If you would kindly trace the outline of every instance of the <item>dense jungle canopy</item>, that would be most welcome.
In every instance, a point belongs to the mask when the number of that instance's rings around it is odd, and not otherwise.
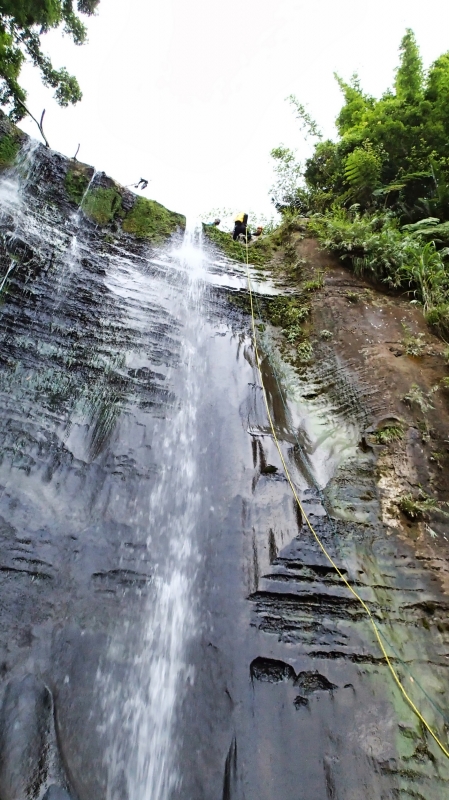
[[[413,31],[407,30],[400,47],[400,62],[396,72],[393,90],[389,89],[377,100],[364,92],[356,73],[348,83],[336,74],[345,101],[336,120],[338,140],[319,141],[311,158],[307,160],[304,171],[305,187],[296,187],[295,195],[276,198],[279,206],[303,206],[316,211],[324,211],[336,202],[340,205],[360,204],[363,209],[378,208],[391,208],[405,217],[417,219],[424,213],[437,213],[441,220],[449,218],[449,205],[443,188],[449,174],[449,116],[447,112],[449,97],[449,53],[442,54],[425,74]],[[292,154],[287,149],[277,148],[272,155],[284,163]]]
[[[414,33],[408,28],[400,46],[400,58],[393,86],[378,99],[364,93],[356,73],[348,83],[336,74],[345,101],[336,119],[337,141],[323,140],[318,129],[295,98],[291,98],[301,123],[317,140],[312,155],[301,169],[292,150],[282,146],[271,151],[276,164],[277,182],[273,190],[273,203],[284,214],[301,212],[312,216],[312,228],[324,246],[349,260],[356,271],[367,272],[393,286],[409,289],[423,306],[429,322],[436,325],[442,335],[449,335],[449,279],[447,266],[449,231],[449,53],[442,54],[425,72]]]

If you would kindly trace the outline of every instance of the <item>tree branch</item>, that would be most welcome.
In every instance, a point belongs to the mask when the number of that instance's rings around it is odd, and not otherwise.
[[[43,125],[43,120],[45,113],[45,108],[43,111],[41,116],[41,120],[39,123],[38,121],[29,110],[23,102],[23,101],[16,97],[18,103],[22,106],[26,113],[31,117],[38,127],[39,130],[47,148],[51,148],[50,147],[49,143],[44,133],[42,125]]]

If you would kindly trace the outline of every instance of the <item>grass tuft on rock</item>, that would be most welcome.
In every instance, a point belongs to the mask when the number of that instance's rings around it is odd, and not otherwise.
[[[125,216],[122,226],[124,231],[134,235],[138,238],[143,239],[158,240],[170,235],[179,227],[185,227],[185,216],[170,211],[160,204],[155,201],[141,197],[137,197],[133,207]]]

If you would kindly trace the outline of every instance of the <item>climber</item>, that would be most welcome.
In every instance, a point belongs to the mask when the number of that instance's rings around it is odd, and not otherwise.
[[[221,221],[219,217],[215,218],[213,222],[207,223],[204,224],[208,227],[217,227],[219,226]]]
[[[144,179],[141,178],[134,188],[143,190],[147,188],[148,184],[148,180]]]
[[[264,229],[263,228],[262,226],[258,226],[256,230],[253,234],[254,236],[258,237],[262,234]]]
[[[251,241],[251,234],[247,228],[248,218],[248,214],[241,212],[235,219],[234,223],[233,240],[235,240],[241,235],[243,235],[247,241]]]

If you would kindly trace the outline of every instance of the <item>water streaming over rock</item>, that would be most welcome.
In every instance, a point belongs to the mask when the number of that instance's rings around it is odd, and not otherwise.
[[[182,800],[273,800],[352,800],[441,799],[449,786],[446,764],[392,686],[364,615],[347,593],[317,547],[294,504],[269,428],[255,364],[248,316],[229,300],[245,286],[245,271],[201,243],[201,231],[192,227],[157,245],[126,233],[119,220],[100,226],[66,197],[66,176],[73,163],[26,140],[17,165],[0,176],[1,293],[0,340],[0,703],[0,800]],[[318,365],[307,387],[285,367],[267,325],[262,340],[264,380],[282,449],[303,501],[327,547],[373,609],[407,679],[428,688],[430,701],[418,694],[437,728],[445,725],[444,689],[447,672],[446,602],[409,546],[379,524],[374,455],[356,447],[363,424],[343,380],[333,380],[345,411],[320,387],[333,365]],[[371,495],[369,515],[361,522],[327,519],[318,487],[336,499]],[[85,167],[93,187],[111,187],[110,179]],[[121,192],[123,216],[132,209],[135,196]],[[259,292],[277,291],[268,281],[256,285]]]
[[[166,541],[165,553],[155,566],[151,597],[143,614],[143,628],[133,645],[128,667],[115,685],[110,673],[103,676],[101,668],[97,679],[102,687],[106,717],[120,717],[127,735],[114,741],[107,754],[108,796],[112,800],[122,797],[124,785],[128,797],[168,800],[175,788],[182,785],[177,744],[181,706],[185,683],[194,680],[194,669],[188,659],[188,646],[200,630],[195,584],[200,555],[198,550],[197,529],[201,496],[201,456],[197,447],[197,410],[200,404],[201,389],[207,374],[206,354],[201,344],[203,333],[203,314],[204,270],[200,226],[187,226],[182,245],[173,250],[171,258],[176,270],[173,280],[173,294],[177,320],[182,324],[177,385],[178,400],[170,416],[170,423],[154,426],[152,447],[157,448],[161,465],[149,502],[146,545],[149,551],[159,540]],[[118,645],[112,639],[111,649]]]

